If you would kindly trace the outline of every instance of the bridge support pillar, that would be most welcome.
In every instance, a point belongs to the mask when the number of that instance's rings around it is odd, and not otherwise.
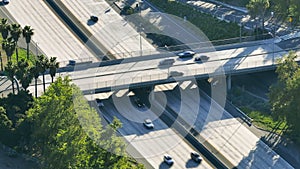
[[[153,102],[155,99],[155,95],[154,90],[155,86],[156,85],[150,87],[149,99],[150,98]]]
[[[227,75],[227,91],[231,90],[231,75],[229,75],[231,74]]]

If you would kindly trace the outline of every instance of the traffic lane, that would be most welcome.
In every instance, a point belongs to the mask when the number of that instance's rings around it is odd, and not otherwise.
[[[48,56],[58,57],[57,58],[59,62],[65,62],[72,59],[78,60],[83,59],[89,59],[94,61],[98,61],[88,50],[56,16],[52,12],[43,1],[29,1],[25,3],[22,1],[14,1],[14,2],[6,6],[7,9],[16,20],[22,27],[25,25],[30,25],[34,30],[34,35],[32,39],[37,42],[40,49]]]
[[[268,167],[273,166],[283,166],[288,167],[290,166],[284,159],[280,158],[280,160],[275,162],[273,158],[278,155],[260,140],[237,120],[233,118],[227,118],[225,119],[216,119],[216,121],[210,121],[204,128],[200,128],[196,127],[195,128],[199,133],[201,135],[207,140],[223,154],[229,158],[230,162],[242,168],[248,167],[250,166],[258,168],[262,166]],[[257,164],[251,164],[248,160],[255,154]],[[179,92],[172,91],[170,99],[175,99],[174,95]],[[226,117],[230,117],[230,115],[226,110],[223,114],[227,114]],[[270,149],[268,150],[272,152],[266,154],[266,151],[262,151],[265,149]],[[186,118],[185,115],[187,114],[181,114],[181,117]],[[177,99],[177,106],[180,101],[180,99]],[[209,97],[205,96],[207,101],[208,102]],[[167,105],[172,107],[171,103]],[[196,124],[199,124],[198,119]],[[178,109],[174,111],[179,111]]]
[[[182,138],[177,135],[173,130],[168,128],[159,130],[155,129],[149,133],[142,136],[134,136],[126,134],[127,129],[132,125],[128,123],[133,123],[135,122],[124,120],[123,116],[118,115],[118,111],[114,108],[115,106],[111,103],[107,103],[111,101],[104,101],[104,107],[100,108],[104,110],[100,111],[111,120],[112,120],[114,116],[118,117],[123,122],[123,127],[119,130],[124,136],[128,140],[133,142],[131,142],[137,149],[142,155],[146,157],[147,160],[157,168],[168,168],[168,166],[164,163],[162,158],[164,154],[170,154],[173,158],[175,162],[172,168],[190,168],[188,167],[197,168],[214,168],[204,161],[199,165],[190,160],[190,152],[195,151],[183,141]],[[164,127],[168,127],[164,123],[157,119],[156,126],[160,122]],[[139,131],[142,125],[140,122],[137,127]],[[178,140],[181,140],[179,143]]]
[[[122,58],[135,56],[139,56],[141,48],[145,53],[149,50],[153,50],[153,53],[159,53],[144,37],[140,37],[139,31],[136,30],[121,17],[118,13],[113,10],[110,10],[111,7],[105,1],[97,2],[90,0],[86,0],[84,1],[75,2],[71,1],[62,1],[72,12],[80,21],[86,28],[90,30],[95,38],[104,43],[104,44],[110,53],[115,54],[117,58]],[[91,24],[87,23],[91,15],[99,16],[99,22]]]
[[[204,53],[198,53],[192,58],[187,58],[181,59],[174,55],[171,57],[166,57],[169,59],[174,59],[175,62],[171,65],[166,65],[160,66],[160,61],[161,61],[167,58],[158,58],[151,60],[126,63],[126,61],[120,63],[120,64],[87,69],[79,71],[78,73],[74,73],[70,72],[74,77],[79,76],[77,77],[81,77],[91,74],[88,72],[92,72],[94,76],[98,76],[115,73],[122,73],[131,71],[135,71],[148,69],[150,70],[154,69],[163,70],[168,70],[168,69],[172,70],[181,69],[184,71],[193,71],[196,69],[206,70],[206,72],[211,71],[209,72],[213,73],[219,68],[227,68],[222,65],[225,64],[230,67],[236,66],[237,65],[249,67],[251,64],[259,63],[257,62],[261,59],[261,63],[265,62],[268,60],[272,60],[272,55],[269,54],[265,56],[266,55],[258,56],[260,55],[255,55],[251,58],[251,54],[256,54],[260,52],[264,53],[270,50],[270,45],[267,46],[261,46],[247,47],[220,51]],[[204,55],[208,57],[208,61],[205,61],[200,63],[194,61],[194,57],[201,56]],[[249,66],[247,62],[252,62]],[[223,61],[218,60],[222,59]]]

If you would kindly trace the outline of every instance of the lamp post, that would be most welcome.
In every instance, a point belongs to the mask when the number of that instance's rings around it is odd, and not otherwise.
[[[38,42],[36,42],[36,58],[38,55]]]
[[[142,34],[141,36],[142,32],[143,28],[142,29],[142,24],[140,24],[140,29],[139,33],[140,39],[140,56],[142,56]]]

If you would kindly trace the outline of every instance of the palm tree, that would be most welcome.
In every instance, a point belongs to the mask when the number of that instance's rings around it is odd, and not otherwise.
[[[31,72],[30,74],[30,70],[28,61],[23,58],[17,63],[18,68],[16,72],[16,77],[20,82],[24,90],[26,91],[33,78],[33,76]]]
[[[30,26],[25,26],[23,29],[23,30],[22,34],[26,41],[27,45],[27,59],[29,59],[29,45],[31,40],[31,36],[32,37],[34,33]]]
[[[30,73],[35,79],[35,96],[37,99],[37,80],[41,71],[40,65],[39,67],[38,65],[38,61],[37,60],[35,66],[34,66],[30,69]]]
[[[50,60],[49,65],[51,80],[53,84],[53,79],[55,76],[56,72],[59,67],[59,62],[56,61],[56,57],[51,57]]]
[[[38,55],[37,58],[37,64],[38,62],[37,66],[39,66],[41,71],[39,72],[42,73],[43,77],[43,90],[45,93],[45,73],[46,71],[49,67],[49,59],[43,55]]]
[[[15,65],[13,65],[11,61],[8,61],[8,62],[5,68],[6,75],[10,81],[11,81],[12,85],[13,94],[15,94],[14,85],[14,79],[15,81],[14,77],[16,73],[17,69]]]
[[[15,47],[15,43],[12,38],[13,37],[9,37],[9,38],[3,40],[2,43],[2,49],[6,51],[5,52],[7,56],[7,60],[10,61],[11,61],[11,57],[14,51],[16,46]]]
[[[20,25],[18,24],[12,24],[11,26],[10,33],[15,43],[16,49],[16,59],[18,63],[18,51],[17,44],[20,37],[22,33],[22,29]]]
[[[7,39],[9,33],[10,27],[11,26],[7,23],[7,19],[6,18],[2,18],[1,21],[0,25],[0,29],[2,36],[3,39]]]

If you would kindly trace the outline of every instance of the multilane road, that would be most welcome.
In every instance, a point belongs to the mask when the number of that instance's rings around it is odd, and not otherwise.
[[[99,61],[88,49],[61,21],[49,8],[44,1],[40,1],[36,0],[32,1],[18,0],[19,1],[14,1],[5,6],[7,10],[15,19],[22,27],[29,25],[34,30],[33,41],[37,43],[38,47],[49,57],[57,57],[57,61],[64,65],[68,60],[87,61]]]
[[[200,91],[199,95],[199,88],[192,82],[185,82],[177,85],[177,88],[165,91],[165,94],[168,101],[167,105],[174,111],[199,133],[196,137],[203,143],[208,142],[213,148],[212,152],[218,157],[224,156],[232,165],[238,168],[294,168],[252,133],[242,124],[238,120],[233,117],[213,100],[204,93]],[[167,87],[163,85],[156,86],[156,90],[166,90]],[[157,102],[165,102],[161,97],[156,97]]]
[[[137,108],[136,105],[132,104],[129,99],[129,93],[123,93],[117,92],[111,99],[103,101],[104,106],[100,107],[100,111],[103,116],[105,116],[108,121],[112,121],[113,118],[116,117],[122,122],[123,126],[118,130],[125,139],[127,143],[127,147],[134,146],[138,153],[132,153],[131,155],[135,158],[139,160],[143,159],[147,161],[146,165],[148,168],[147,163],[148,163],[155,168],[170,168],[167,164],[163,162],[163,155],[168,154],[172,156],[174,160],[174,164],[171,168],[177,169],[188,168],[205,168],[209,169],[216,168],[212,165],[203,157],[203,161],[199,164],[198,164],[191,160],[190,156],[190,152],[195,151],[181,136],[179,136],[177,132],[170,128],[163,122],[159,119],[155,113],[162,113],[163,109],[157,108],[152,108],[152,110],[147,110],[144,108]],[[144,118],[148,118],[152,119],[155,126],[154,129],[147,129],[142,125]]]

